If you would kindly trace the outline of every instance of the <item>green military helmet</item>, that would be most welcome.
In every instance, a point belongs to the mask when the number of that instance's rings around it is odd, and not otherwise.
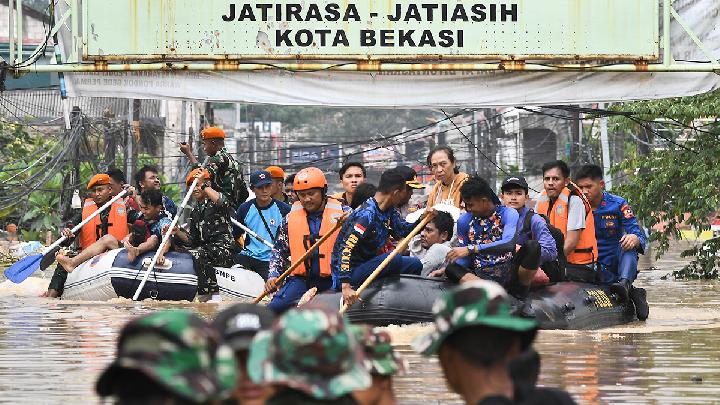
[[[434,304],[433,311],[435,318],[433,330],[428,334],[417,338],[414,343],[414,347],[417,352],[427,356],[437,353],[443,341],[456,330],[471,326],[485,326],[514,331],[520,334],[523,350],[531,344],[537,332],[537,324],[535,320],[523,318],[511,315],[511,304],[507,294],[500,284],[488,280],[480,280],[464,283],[439,297]]]
[[[407,366],[407,362],[393,349],[389,333],[378,328],[372,328],[368,326],[351,325],[357,341],[362,345],[365,355],[365,359],[364,363],[365,367],[371,375],[390,376],[405,373]]]
[[[287,311],[274,325],[271,331],[261,331],[255,337],[251,346],[248,364],[249,377],[256,383],[266,383],[281,384],[306,393],[316,399],[331,400],[341,397],[355,390],[364,389],[371,385],[371,377],[363,365],[364,358],[361,345],[357,343],[346,319],[335,310],[312,303]]]
[[[206,322],[194,313],[183,310],[154,312],[131,321],[121,330],[118,340],[116,359],[106,368],[97,381],[96,390],[100,396],[112,395],[114,379],[128,370],[138,371],[168,391],[186,400],[199,403],[226,397],[234,387],[237,375],[235,358],[232,349],[221,343],[217,332]]]

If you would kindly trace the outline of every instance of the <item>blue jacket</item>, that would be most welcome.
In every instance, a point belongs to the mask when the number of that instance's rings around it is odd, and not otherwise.
[[[603,265],[612,266],[616,259],[620,238],[625,234],[633,234],[637,235],[640,241],[639,252],[643,254],[647,243],[644,234],[638,225],[637,220],[631,208],[625,199],[607,192],[603,192],[603,198],[599,207],[593,211],[595,223],[595,233],[597,241],[599,260]]]
[[[269,206],[261,209],[256,205],[256,199],[252,199],[239,206],[235,213],[235,219],[239,222],[251,229],[264,239],[272,243],[275,239],[283,219],[290,212],[290,206],[280,201],[273,199]],[[249,235],[245,240],[241,254],[255,259],[261,261],[269,261],[271,256],[271,248]],[[235,240],[244,233],[240,228],[233,226],[233,235]],[[266,228],[265,223],[271,232]]]
[[[487,218],[474,217],[469,211],[461,215],[457,222],[458,240],[460,247],[475,245],[477,253],[458,259],[456,263],[463,266],[474,269],[486,268],[507,262],[511,260],[515,251],[517,227],[519,216],[517,210],[497,204],[495,211]]]
[[[369,198],[362,206],[352,212],[342,227],[334,245],[331,261],[331,268],[336,286],[345,282],[350,282],[352,268],[378,256],[378,252],[385,244],[389,236],[403,237],[409,234],[415,225],[404,220],[397,209],[393,208],[381,212],[374,198]]]
[[[535,240],[539,243],[541,250],[541,258],[540,263],[543,264],[555,260],[558,254],[555,240],[547,227],[546,221],[538,214],[535,212],[530,220],[530,233],[526,234],[522,232],[526,217],[530,210],[524,206],[519,212],[519,219],[517,227],[519,232],[516,243],[521,246],[530,239]]]

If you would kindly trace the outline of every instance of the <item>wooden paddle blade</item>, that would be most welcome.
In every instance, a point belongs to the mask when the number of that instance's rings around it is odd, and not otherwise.
[[[42,256],[42,260],[40,262],[40,270],[43,271],[53,263],[54,263],[56,253],[60,250],[61,246],[57,246],[46,253]]]
[[[39,268],[39,265],[42,255],[38,254],[36,255],[26,256],[6,269],[4,272],[5,276],[12,282],[17,284],[22,282]]]

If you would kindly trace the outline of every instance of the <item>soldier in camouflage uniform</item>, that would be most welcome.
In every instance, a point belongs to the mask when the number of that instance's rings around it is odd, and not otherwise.
[[[232,251],[234,243],[229,219],[232,211],[225,195],[218,192],[210,186],[211,175],[205,170],[195,169],[185,178],[188,188],[196,177],[200,178],[192,194],[196,202],[189,219],[189,232],[175,228],[173,238],[176,249],[186,248],[192,256],[194,268],[198,278],[198,297],[203,301],[211,298],[215,301],[220,301],[219,290],[216,278],[214,266],[229,267],[233,266]]]
[[[402,375],[407,368],[406,361],[393,349],[389,332],[367,326],[358,326],[352,326],[357,341],[362,345],[366,359],[363,364],[372,377],[372,384],[368,389],[354,391],[353,396],[360,405],[389,405],[397,403],[393,390],[392,383],[393,375]]]
[[[514,384],[509,371],[509,365],[531,346],[537,332],[537,324],[535,320],[512,315],[511,301],[501,284],[487,280],[468,281],[437,299],[433,307],[435,319],[432,332],[414,341],[415,350],[425,356],[437,354],[449,388],[461,396],[467,405],[510,405],[518,403],[514,397]],[[574,404],[572,398],[564,391],[545,388],[535,388],[528,397],[524,398],[522,404]]]
[[[364,357],[361,345],[357,342],[347,320],[335,310],[311,303],[303,307],[289,310],[274,324],[271,331],[261,331],[255,337],[251,346],[248,367],[251,379],[257,383],[273,384],[279,388],[277,392],[266,404],[357,404],[351,395],[352,391],[367,388],[371,382],[371,377],[363,365]]]
[[[154,312],[129,322],[121,331],[118,339],[116,359],[103,371],[96,384],[96,391],[101,397],[114,396],[121,403],[191,403],[196,404],[209,403],[226,398],[234,387],[236,376],[236,365],[232,349],[220,343],[219,334],[205,321],[193,313],[183,310]]]
[[[243,173],[240,165],[227,151],[224,146],[225,133],[221,128],[215,127],[208,127],[201,132],[203,146],[204,152],[211,157],[206,167],[211,176],[211,187],[224,195],[233,209],[233,211],[248,198],[249,193],[243,179]],[[194,155],[189,144],[183,143],[180,148],[181,152],[185,154],[192,165],[192,169],[200,168],[200,164]]]

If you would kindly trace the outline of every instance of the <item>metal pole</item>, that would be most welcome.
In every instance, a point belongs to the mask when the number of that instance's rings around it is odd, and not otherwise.
[[[15,41],[15,32],[14,11],[16,0],[9,0],[8,3],[9,35],[9,59],[11,64],[17,64],[16,56]]]
[[[24,34],[23,29],[23,17],[22,0],[17,0],[16,12],[17,42],[17,58],[18,62],[23,62],[23,38]]]
[[[671,7],[672,0],[663,0],[663,58],[662,65],[668,67],[671,63],[672,57],[670,45],[671,40],[670,36],[671,16]]]
[[[605,185],[607,190],[612,190],[612,179],[609,172],[611,164],[610,159],[609,145],[608,134],[608,120],[607,116],[603,116],[600,120],[601,140],[602,153],[603,167],[603,176],[605,180]],[[605,108],[604,103],[601,103],[599,107],[601,110]]]
[[[133,154],[133,124],[132,120],[133,116],[133,107],[134,99],[128,99],[128,108],[127,119],[128,127],[126,133],[126,140],[125,173],[130,173],[133,166],[132,158]]]

